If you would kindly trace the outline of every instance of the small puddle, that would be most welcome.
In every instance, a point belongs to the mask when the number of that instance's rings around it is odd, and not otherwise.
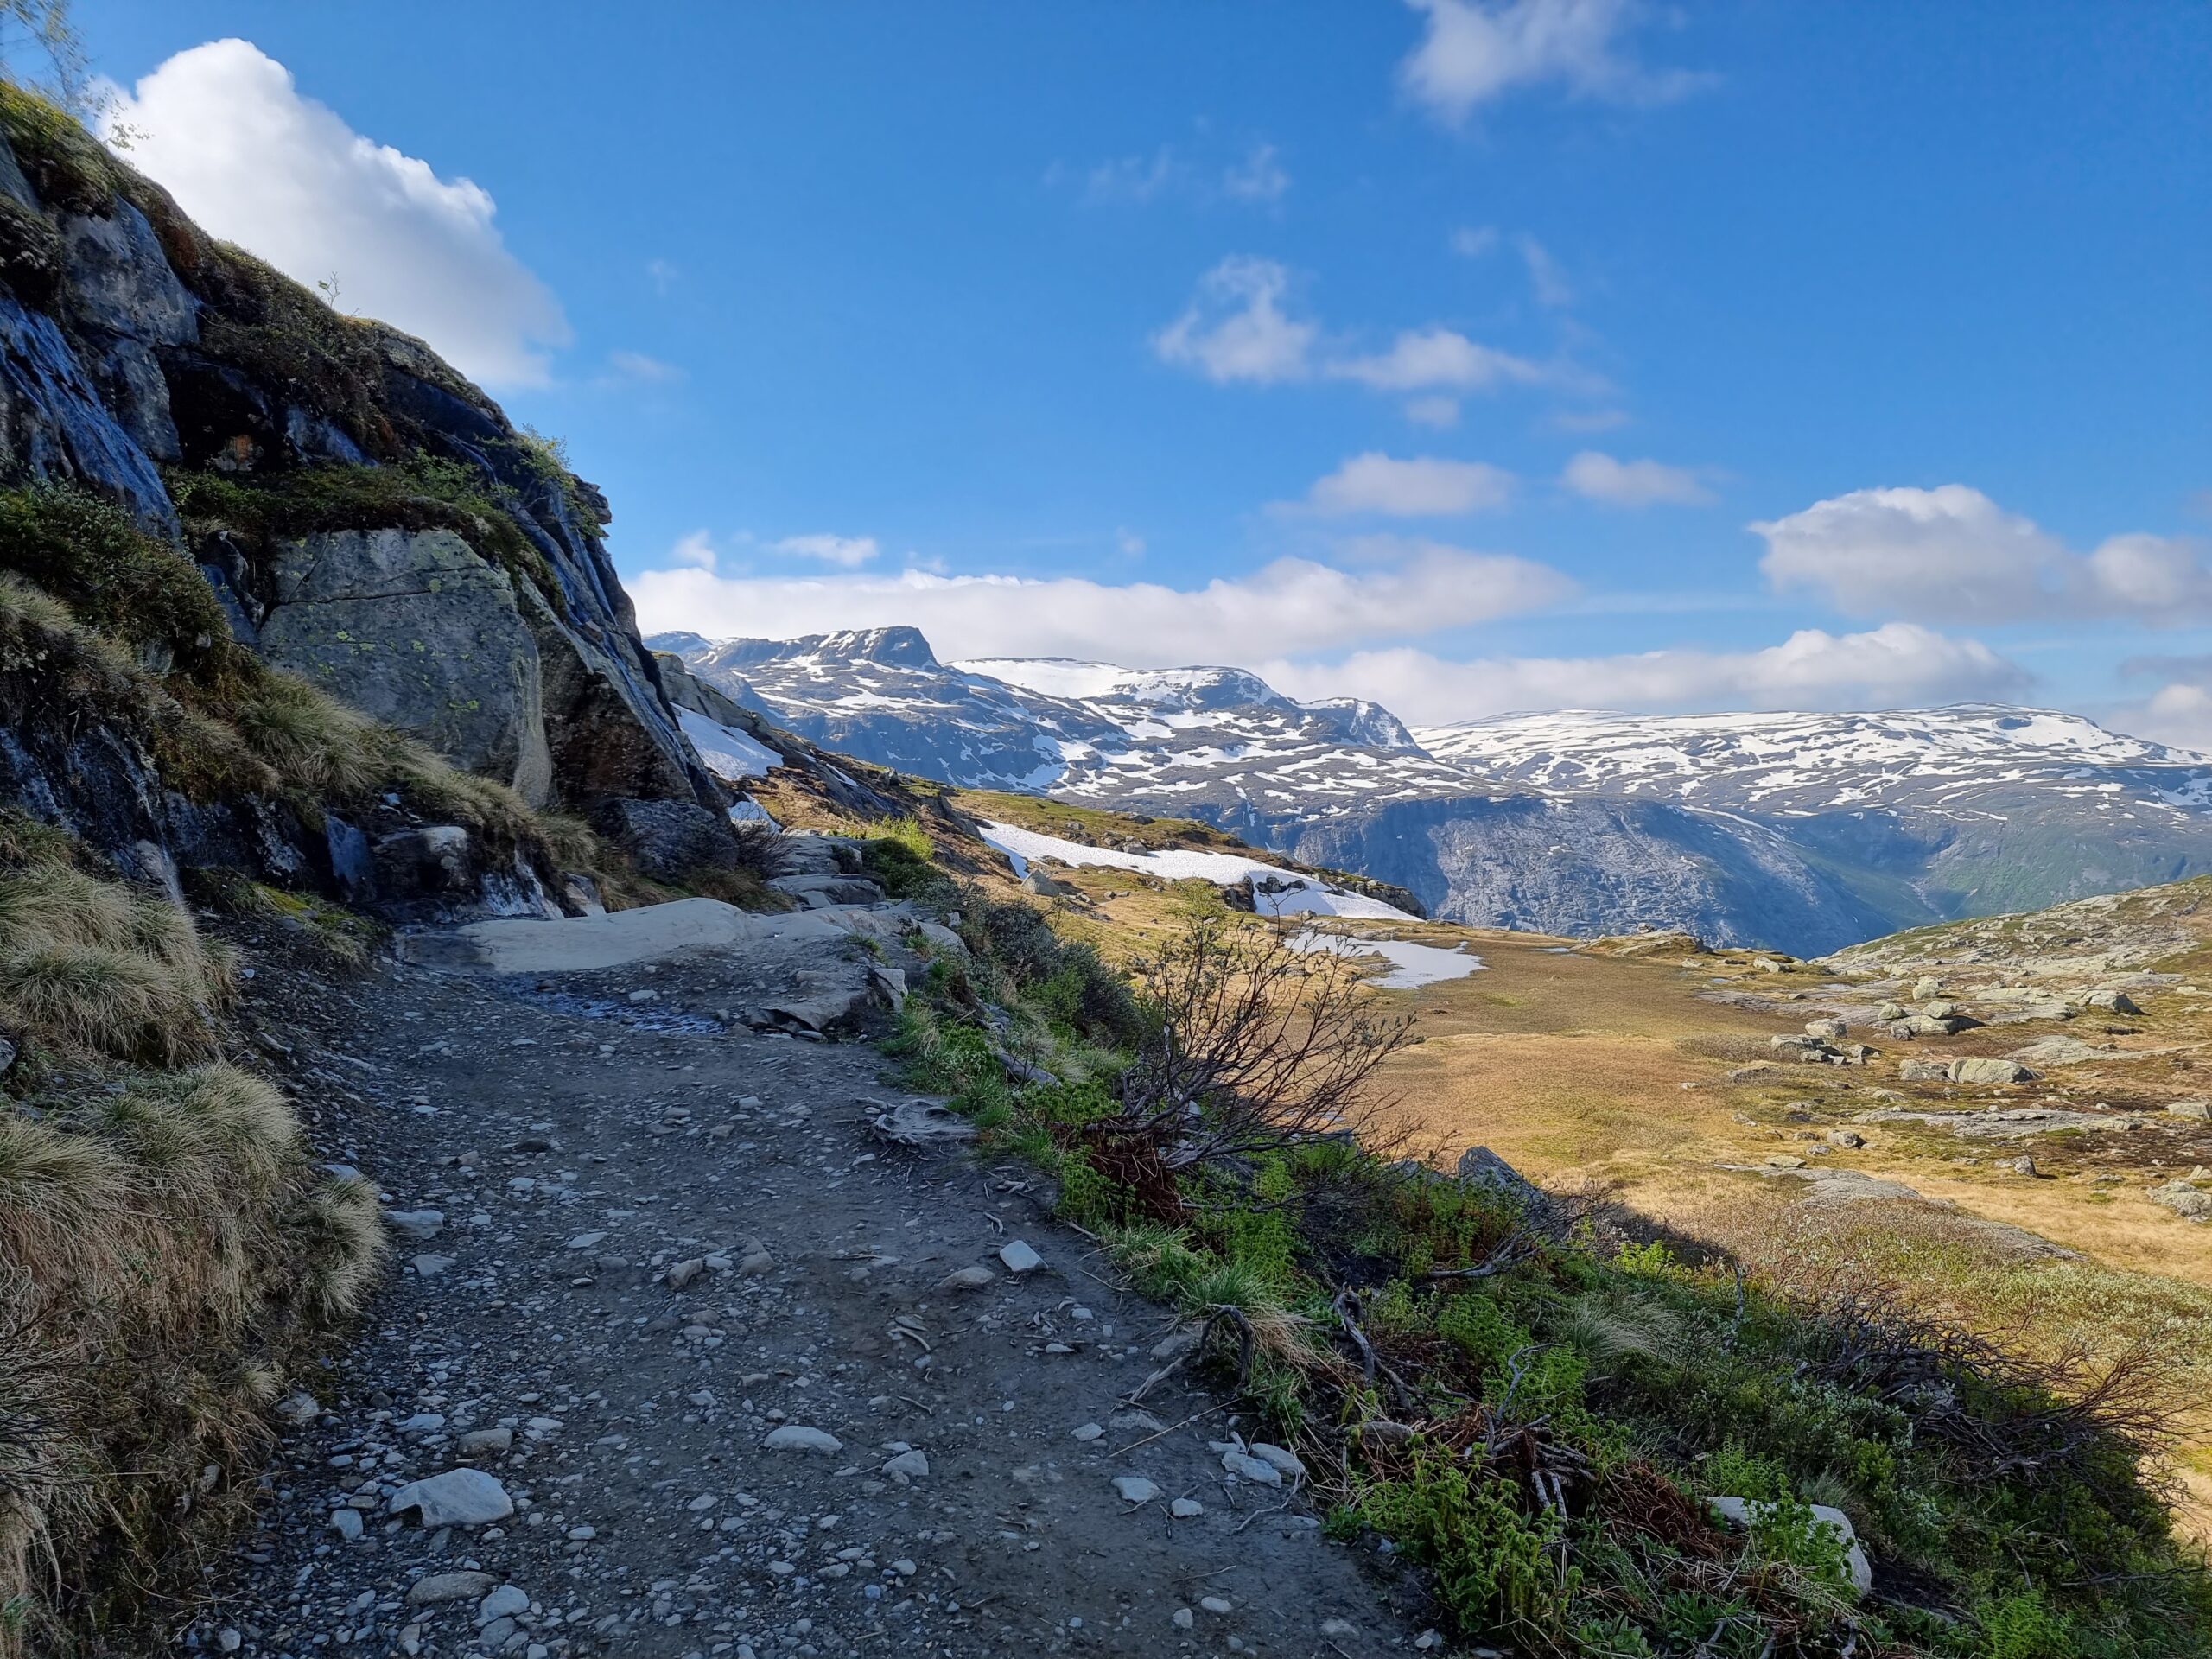
[[[1465,977],[1486,968],[1479,957],[1465,950],[1464,944],[1448,949],[1408,942],[1382,939],[1370,940],[1308,930],[1291,937],[1294,948],[1311,953],[1331,950],[1349,956],[1380,956],[1393,963],[1393,970],[1375,978],[1371,982],[1384,988],[1409,988]]]

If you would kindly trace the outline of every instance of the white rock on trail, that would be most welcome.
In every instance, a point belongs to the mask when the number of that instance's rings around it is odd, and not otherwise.
[[[454,1525],[474,1526],[500,1521],[515,1513],[513,1503],[499,1480],[480,1470],[461,1468],[409,1484],[393,1494],[387,1507],[395,1514],[418,1508],[422,1524],[427,1530]]]
[[[1252,1455],[1231,1450],[1222,1453],[1222,1465],[1226,1471],[1261,1484],[1279,1488],[1282,1480],[1282,1471],[1271,1463]]]
[[[1116,1477],[1112,1483],[1116,1491],[1124,1501],[1135,1505],[1140,1505],[1154,1500],[1160,1495],[1160,1489],[1150,1479],[1137,1476]]]
[[[762,1441],[764,1449],[830,1455],[843,1451],[842,1442],[835,1436],[817,1428],[796,1425],[784,1425],[771,1431]]]
[[[1019,1276],[1039,1270],[1045,1266],[1044,1260],[1034,1249],[1023,1240],[1014,1238],[1001,1248],[998,1253],[1001,1261],[1010,1273]]]
[[[416,1211],[386,1211],[384,1218],[388,1226],[405,1238],[418,1242],[426,1241],[436,1236],[442,1229],[445,1218],[442,1212],[435,1209],[428,1208]]]

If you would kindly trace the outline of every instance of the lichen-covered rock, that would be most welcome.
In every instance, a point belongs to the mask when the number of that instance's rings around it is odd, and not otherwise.
[[[261,652],[373,716],[410,730],[455,764],[509,783],[528,801],[543,805],[553,794],[552,763],[544,726],[540,662],[535,638],[517,608],[513,580],[449,529],[329,531],[281,544],[270,571],[271,600],[256,630]]]

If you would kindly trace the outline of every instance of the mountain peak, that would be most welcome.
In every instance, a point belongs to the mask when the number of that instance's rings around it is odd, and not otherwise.
[[[845,630],[815,636],[797,643],[809,646],[814,653],[855,661],[864,661],[912,668],[932,668],[939,666],[932,649],[921,631],[911,626],[899,625],[866,629]]]

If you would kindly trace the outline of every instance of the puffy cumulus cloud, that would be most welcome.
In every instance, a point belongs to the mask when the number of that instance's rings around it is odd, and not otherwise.
[[[1488,463],[1432,457],[1395,458],[1370,450],[1348,459],[1334,471],[1314,482],[1302,504],[1280,504],[1281,510],[1309,512],[1327,516],[1370,514],[1394,517],[1456,516],[1503,505],[1510,497],[1516,480],[1510,473]]]
[[[710,635],[774,637],[899,624],[918,626],[944,659],[1057,654],[1147,667],[1221,660],[1229,651],[1255,658],[1337,649],[1365,639],[1409,637],[1541,607],[1570,596],[1573,586],[1561,573],[1530,561],[1430,543],[1400,543],[1391,567],[1348,571],[1306,559],[1283,558],[1249,575],[1186,590],[1154,582],[1106,583],[1079,577],[1031,578],[997,575],[944,575],[924,570],[803,577],[725,577],[699,568],[647,571],[628,582],[645,631],[683,628]]]
[[[2029,683],[2024,672],[1979,641],[1949,637],[1915,624],[1893,622],[1866,632],[1837,635],[1816,629],[1798,631],[1779,645],[1740,652],[1679,649],[1592,658],[1497,658],[1452,662],[1410,647],[1358,652],[1334,664],[1269,662],[1260,668],[1270,683],[1297,698],[1355,696],[1377,701],[1414,724],[1440,724],[1502,713],[1575,707],[1633,710],[1885,707],[2012,694]]]
[[[842,537],[832,534],[818,533],[783,537],[769,545],[776,551],[811,559],[842,568],[853,569],[874,561],[881,550],[875,538],[868,537]]]
[[[495,385],[537,385],[550,378],[547,352],[571,338],[562,309],[549,289],[503,246],[491,194],[467,178],[441,178],[428,162],[358,134],[334,111],[299,92],[289,71],[246,41],[226,38],[175,54],[127,92],[113,88],[106,116],[108,135],[134,164],[169,188],[185,211],[214,235],[239,243],[303,283],[334,279],[340,305],[420,336],[468,376]]]
[[[2152,656],[2130,659],[2121,664],[2121,676],[2130,678],[2153,678],[2165,681],[2145,700],[2121,705],[2103,717],[2102,724],[2139,737],[2197,752],[2212,751],[2212,656]]]
[[[1426,18],[1422,40],[1399,67],[1401,84],[1407,95],[1446,124],[1458,125],[1478,107],[1520,87],[1557,83],[1575,97],[1620,103],[1660,103],[1682,96],[1707,83],[1705,74],[1645,67],[1624,48],[1624,39],[1643,9],[1628,0],[1408,0]]]
[[[1768,543],[1761,566],[1777,588],[1815,590],[1846,613],[1998,621],[2036,618],[2124,617],[2158,626],[2212,619],[2212,577],[2202,545],[2188,538],[2133,533],[2113,537],[2084,556],[2023,515],[2006,511],[1977,489],[1954,484],[1934,488],[1871,488],[1827,499],[1788,517],[1749,526]]]
[[[2212,690],[2204,679],[2172,682],[2158,689],[2146,701],[2116,709],[2102,721],[2107,726],[2144,739],[2200,753],[2212,752]]]
[[[1319,333],[1317,325],[1292,316],[1285,308],[1290,274],[1279,262],[1242,256],[1227,258],[1206,273],[1191,305],[1154,339],[1154,349],[1162,361],[1194,371],[1217,383],[1243,381],[1262,385],[1305,378],[1311,373],[1310,355]]]
[[[1711,501],[1713,498],[1697,470],[1666,465],[1653,460],[1623,461],[1600,452],[1583,451],[1573,457],[1562,470],[1561,483],[1579,495],[1611,505],[1631,507],[1658,504],[1694,505]]]

